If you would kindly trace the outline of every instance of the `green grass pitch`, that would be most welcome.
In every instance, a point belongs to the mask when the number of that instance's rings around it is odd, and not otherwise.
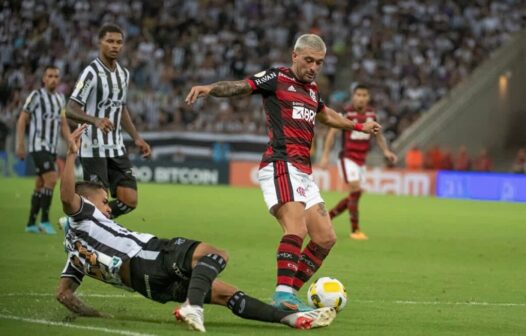
[[[347,215],[343,215],[334,221],[339,240],[317,276],[333,276],[342,281],[349,292],[348,304],[331,326],[307,333],[328,335],[526,335],[526,205],[405,197],[366,195],[361,200],[361,227],[370,236],[370,241],[350,241]],[[0,335],[96,335],[113,334],[136,335],[162,335],[187,334],[186,328],[174,321],[171,312],[176,303],[162,305],[87,278],[79,290],[83,299],[92,306],[114,315],[114,319],[68,318],[69,314],[53,297],[57,282],[65,260],[61,233],[54,236],[24,234],[33,179],[0,179]],[[140,204],[136,211],[119,219],[120,223],[134,230],[153,233],[161,237],[185,236],[205,241],[230,251],[230,263],[220,277],[255,296],[269,302],[274,287],[275,275],[275,252],[281,232],[277,223],[267,212],[259,190],[224,187],[195,187],[189,186],[140,184]],[[206,331],[214,335],[253,335],[286,334],[299,332],[281,325],[267,324],[239,319],[223,307],[207,306],[205,312]],[[55,221],[61,214],[57,187],[51,215]],[[337,202],[342,195],[327,192],[324,196],[329,208]],[[299,296],[305,300],[305,288]]]

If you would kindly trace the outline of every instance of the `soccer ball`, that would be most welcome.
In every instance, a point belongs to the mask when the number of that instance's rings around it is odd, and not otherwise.
[[[311,284],[307,292],[309,305],[315,308],[330,307],[334,307],[337,311],[341,311],[345,307],[347,300],[347,293],[345,288],[339,280],[329,277],[321,277]]]

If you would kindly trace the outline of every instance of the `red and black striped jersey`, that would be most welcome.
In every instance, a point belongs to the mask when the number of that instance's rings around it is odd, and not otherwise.
[[[247,79],[255,94],[262,94],[269,142],[263,155],[260,167],[261,168],[272,162],[279,161],[289,162],[303,172],[308,174],[312,173],[310,157],[310,150],[314,132],[315,116],[326,107],[320,96],[316,82],[306,83],[297,79],[290,68],[279,67],[260,72]]]
[[[350,130],[342,130],[342,149],[340,153],[340,157],[346,158],[350,159],[359,165],[364,165],[365,163],[367,154],[370,148],[370,143],[371,135],[366,133]],[[360,113],[351,105],[345,109],[346,112],[345,117],[352,121],[359,123],[363,123],[371,121],[376,121],[376,116],[374,110],[368,106],[364,112]]]

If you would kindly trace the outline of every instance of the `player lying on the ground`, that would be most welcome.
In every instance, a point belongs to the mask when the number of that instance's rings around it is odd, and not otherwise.
[[[74,166],[81,135],[87,126],[83,125],[72,133],[61,183],[61,199],[64,212],[71,217],[65,238],[65,246],[68,252],[68,258],[59,283],[57,299],[71,311],[83,316],[106,317],[110,316],[85,305],[74,293],[86,275],[121,288],[139,292],[144,296],[158,302],[164,303],[170,301],[185,302],[174,310],[175,317],[184,322],[193,330],[204,331],[203,303],[210,303],[226,306],[236,315],[244,318],[268,322],[281,323],[298,329],[307,329],[329,325],[337,314],[333,308],[324,308],[302,313],[284,312],[247,295],[230,285],[216,279],[219,273],[225,268],[228,258],[226,252],[201,242],[179,237],[171,239],[159,239],[152,235],[130,231],[110,219],[111,208],[108,204],[108,193],[102,185],[92,182],[83,182],[75,183]]]

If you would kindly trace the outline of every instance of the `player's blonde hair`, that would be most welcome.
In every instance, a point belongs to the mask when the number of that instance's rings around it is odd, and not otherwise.
[[[326,46],[322,38],[317,35],[313,34],[303,34],[297,39],[295,44],[294,47],[294,51],[298,51],[302,49],[308,48],[313,50],[326,52]]]

